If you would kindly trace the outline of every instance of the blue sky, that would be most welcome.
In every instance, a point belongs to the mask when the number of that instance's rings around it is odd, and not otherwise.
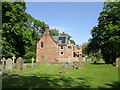
[[[91,37],[90,32],[91,29],[95,26],[96,26],[98,21],[97,20],[99,16],[99,14],[103,9],[103,2],[27,2],[26,5],[27,7],[26,12],[30,14],[36,19],[42,21],[43,21],[51,27],[49,28],[55,28],[60,30],[60,32],[64,32],[72,36],[72,39],[77,43],[75,44],[81,45],[83,43],[87,42],[90,37]]]

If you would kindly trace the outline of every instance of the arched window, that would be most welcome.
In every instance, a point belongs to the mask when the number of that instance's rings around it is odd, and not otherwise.
[[[44,46],[43,42],[40,43],[40,48],[43,48]]]

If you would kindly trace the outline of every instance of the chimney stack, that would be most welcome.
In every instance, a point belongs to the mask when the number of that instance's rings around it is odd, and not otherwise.
[[[45,33],[43,33],[49,35],[49,26],[47,24],[45,27]]]

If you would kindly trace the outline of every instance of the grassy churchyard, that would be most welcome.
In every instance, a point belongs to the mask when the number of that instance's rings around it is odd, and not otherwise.
[[[113,66],[111,65],[107,65],[103,63],[94,64],[92,63],[85,63],[83,69],[65,69],[65,73],[61,74],[62,73],[58,73],[62,71],[60,64],[56,64],[42,63],[35,63],[36,66],[33,68],[30,67],[30,65],[26,66],[26,67],[22,72],[12,73],[3,73],[2,82],[2,88],[118,88],[118,67]]]

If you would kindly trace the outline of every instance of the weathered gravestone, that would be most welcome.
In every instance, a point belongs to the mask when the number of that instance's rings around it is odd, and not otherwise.
[[[13,69],[12,63],[12,59],[8,58],[6,62],[5,71],[10,72],[14,71],[13,70],[12,67]]]
[[[87,59],[88,64],[89,63],[92,63],[92,59]]]
[[[78,69],[84,69],[83,61],[81,60],[80,60],[78,65]]]
[[[23,57],[19,57],[18,59],[17,57],[16,65],[17,71],[22,71],[23,70],[23,66],[24,62],[22,58]]]
[[[116,61],[116,67],[120,67],[120,58],[117,58]]]
[[[66,69],[71,69],[72,67],[72,60],[71,56],[69,56],[68,61],[64,66]]]
[[[83,62],[86,62],[86,57],[84,57],[82,58]]]
[[[6,59],[4,58],[0,61],[2,61],[2,68],[4,71],[5,67],[5,63]]]
[[[58,73],[62,74],[66,73],[65,68],[65,64],[63,64],[60,69],[61,69],[61,72]]]

